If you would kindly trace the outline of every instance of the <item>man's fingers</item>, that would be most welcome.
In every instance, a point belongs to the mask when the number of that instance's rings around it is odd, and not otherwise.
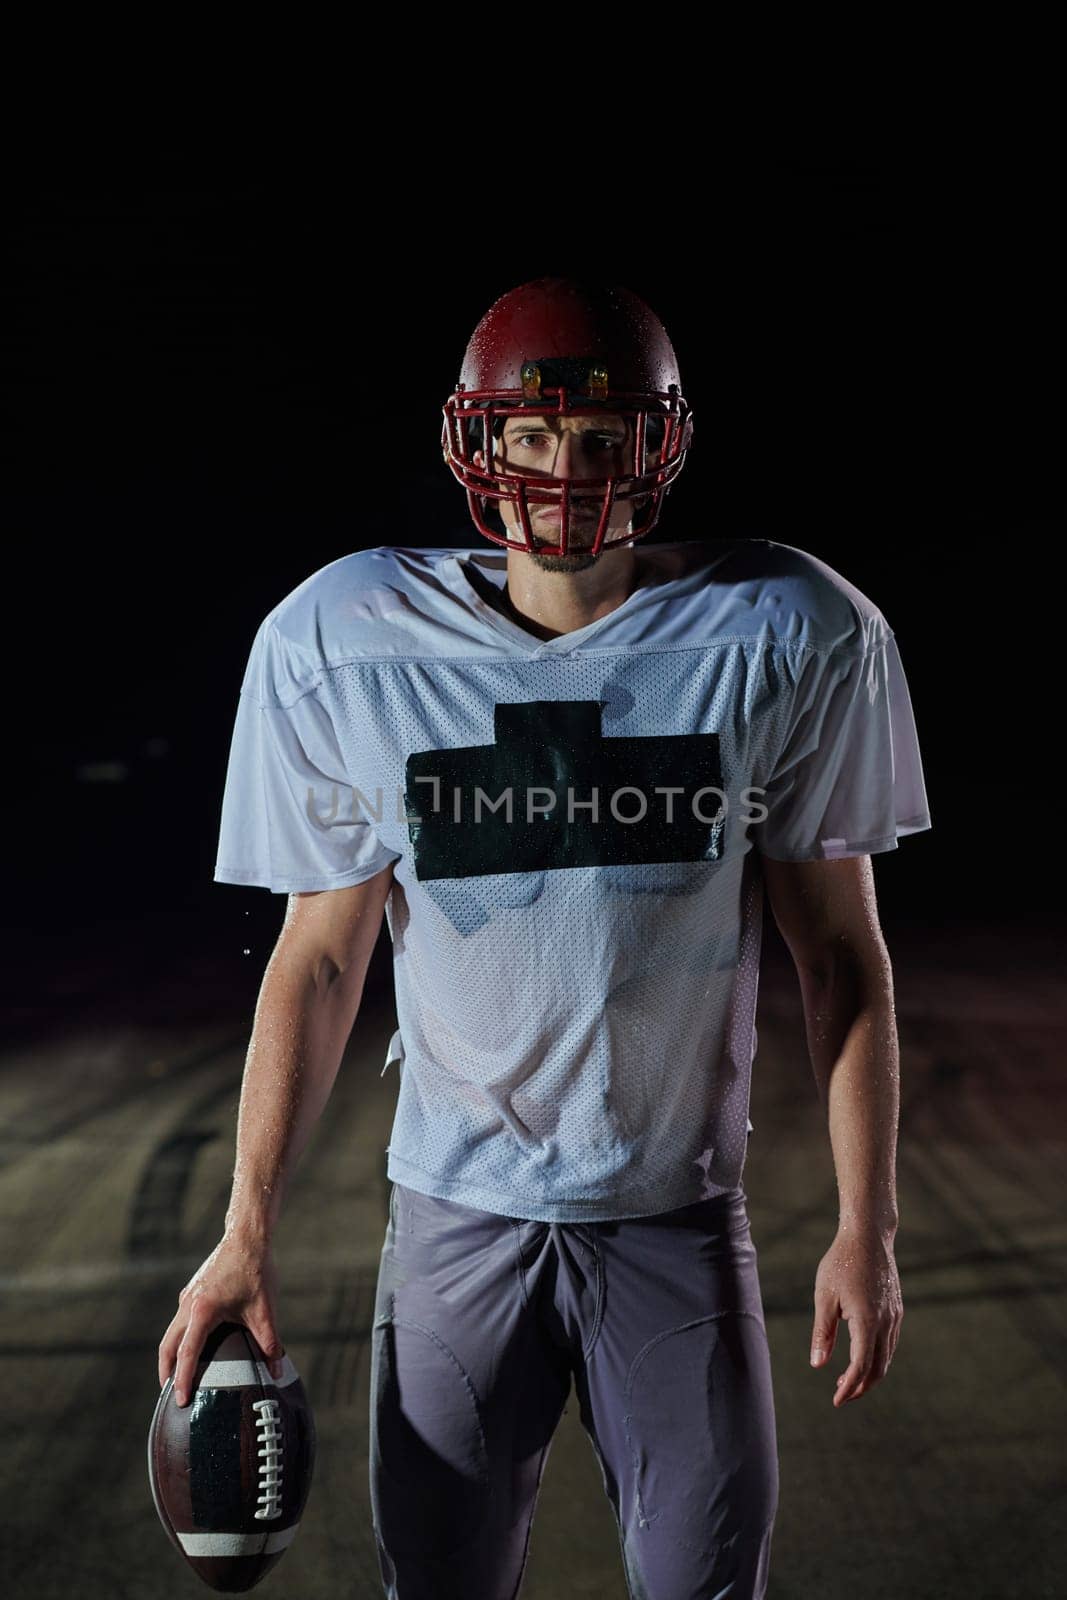
[[[174,1370],[177,1349],[185,1330],[185,1321],[177,1315],[172,1321],[160,1343],[158,1354],[158,1376],[161,1390]]]
[[[838,1377],[833,1403],[836,1407],[853,1397],[854,1387],[860,1375],[861,1369],[858,1362],[853,1361],[842,1375]]]
[[[839,1301],[817,1283],[814,1294],[814,1312],[809,1354],[810,1363],[814,1366],[821,1367],[825,1365],[833,1353],[841,1314]]]
[[[883,1336],[882,1365],[878,1372],[879,1381],[886,1376],[895,1356],[902,1316],[902,1311],[894,1315]]]
[[[833,1402],[836,1407],[854,1397],[857,1387],[869,1372],[875,1349],[874,1328],[863,1324],[857,1326],[854,1319],[850,1326],[850,1364],[839,1378]]]
[[[175,1396],[178,1405],[183,1407],[191,1398],[195,1382],[197,1362],[207,1336],[219,1319],[207,1311],[191,1319],[178,1350],[174,1384]]]
[[[891,1331],[889,1357],[891,1363],[894,1358],[900,1334],[901,1325],[903,1317],[903,1311],[901,1308],[895,1316],[893,1327]]]
[[[812,1366],[824,1366],[832,1354],[836,1339],[836,1324],[824,1320],[821,1324],[817,1321],[811,1337],[809,1358]]]
[[[880,1330],[875,1356],[872,1368],[871,1380],[872,1384],[880,1382],[885,1377],[892,1359],[892,1324],[888,1324]]]
[[[849,1398],[853,1399],[858,1398],[869,1391],[880,1379],[884,1372],[886,1347],[884,1331],[880,1330],[875,1339],[866,1368],[860,1375],[855,1384]]]
[[[249,1329],[258,1345],[270,1373],[276,1378],[280,1377],[284,1362],[285,1348],[275,1329],[272,1309],[268,1304],[265,1309],[259,1312],[255,1317],[255,1326],[249,1325]]]
[[[857,1352],[846,1371],[837,1381],[834,1404],[841,1405],[862,1395],[885,1377],[892,1360],[899,1323],[896,1318],[891,1324],[871,1329],[857,1348]]]

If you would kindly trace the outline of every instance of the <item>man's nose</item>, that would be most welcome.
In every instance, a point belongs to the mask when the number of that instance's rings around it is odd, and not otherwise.
[[[575,469],[577,458],[577,446],[575,434],[567,429],[560,434],[554,460],[554,477],[568,479],[576,476]]]

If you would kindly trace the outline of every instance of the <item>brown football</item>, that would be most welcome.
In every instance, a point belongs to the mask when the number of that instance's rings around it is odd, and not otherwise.
[[[237,1593],[252,1588],[276,1565],[295,1537],[311,1486],[315,1449],[314,1421],[302,1383],[288,1355],[283,1358],[283,1374],[275,1381],[255,1339],[242,1324],[224,1323],[210,1333],[201,1352],[190,1402],[179,1408],[173,1398],[173,1375],[160,1391],[147,1440],[149,1477],[156,1510],[172,1542],[199,1577],[214,1590]]]

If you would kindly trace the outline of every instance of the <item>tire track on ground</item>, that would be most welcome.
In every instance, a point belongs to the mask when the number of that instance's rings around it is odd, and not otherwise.
[[[71,1106],[71,1086],[61,1081],[55,1095],[64,1105],[64,1114],[47,1121],[48,1106],[39,1099],[7,1121],[0,1135],[0,1172],[34,1156],[41,1147],[65,1138],[99,1118],[125,1110],[143,1100],[158,1099],[163,1078],[140,1077],[121,1089],[112,1084],[103,1086],[82,1103]],[[248,1042],[248,1028],[242,1029],[198,1048],[185,1057],[177,1057],[167,1077],[178,1080],[205,1067]]]

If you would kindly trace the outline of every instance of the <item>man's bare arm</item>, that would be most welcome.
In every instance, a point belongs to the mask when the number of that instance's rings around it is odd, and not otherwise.
[[[285,1354],[276,1319],[277,1281],[271,1241],[289,1178],[328,1099],[361,1000],[367,969],[376,942],[393,876],[392,866],[367,882],[351,888],[290,896],[284,926],[266,969],[257,1004],[241,1090],[234,1180],[222,1239],[178,1295],[179,1305],[158,1348],[159,1385],[173,1375],[177,1404],[188,1404],[195,1387],[198,1361],[208,1334],[222,1321],[242,1322],[255,1338],[276,1377]]]
[[[255,1243],[269,1243],[278,1220],[288,1182],[328,1100],[361,1000],[368,966],[378,937],[393,876],[393,865],[356,887],[290,895],[284,925],[266,968],[257,1003],[244,1072],[238,1118],[234,1177],[225,1230]]]
[[[839,1191],[839,1235],[820,1264],[816,1280],[812,1365],[823,1366],[833,1351],[839,1317],[849,1321],[851,1362],[839,1379],[835,1406],[858,1396],[885,1376],[896,1346],[903,1310],[894,1252],[898,1218],[895,1169],[899,1115],[899,1053],[891,964],[879,923],[871,859],[868,855],[835,860],[793,863],[763,858],[764,879],[774,916],[796,966],[802,994],[809,1051],[820,1097],[825,1107]]]
[[[826,1110],[838,1182],[842,1225],[874,1226],[894,1233],[897,1223],[895,1168],[899,1105],[899,1054],[890,958],[879,924],[871,860],[869,855],[828,861],[780,862],[763,857],[764,879],[774,917],[795,963],[802,994],[809,1052],[820,1097]]]

